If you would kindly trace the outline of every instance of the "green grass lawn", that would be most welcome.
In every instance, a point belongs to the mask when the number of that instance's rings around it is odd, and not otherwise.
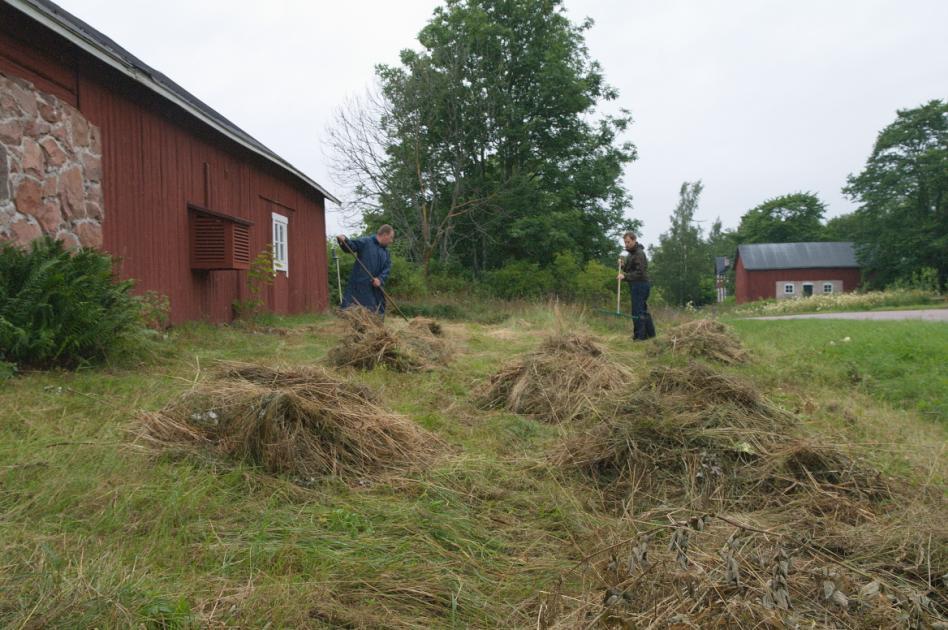
[[[771,321],[736,320],[729,322],[764,359],[759,370],[774,380],[791,381],[803,388],[809,383],[836,388],[841,394],[856,391],[896,407],[915,410],[923,417],[942,424],[948,423],[948,325],[941,322],[913,321],[806,320]]]
[[[196,324],[174,330],[154,360],[139,366],[25,374],[0,384],[0,626],[9,627],[356,627],[536,627],[536,599],[607,532],[629,527],[617,515],[603,509],[598,494],[554,471],[545,456],[563,429],[509,413],[480,411],[472,404],[470,392],[505,361],[531,349],[558,325],[594,330],[618,358],[638,371],[653,361],[647,348],[632,345],[623,326],[567,312],[559,323],[548,308],[521,308],[502,323],[452,321],[446,331],[459,352],[450,367],[419,375],[380,370],[347,375],[378,389],[386,406],[413,419],[445,440],[445,451],[430,469],[381,483],[347,484],[332,479],[308,489],[240,464],[159,455],[143,449],[132,439],[139,410],[156,410],[192,386],[220,359],[306,364],[320,361],[341,332],[331,315],[278,319],[269,334]],[[806,411],[814,434],[871,445],[864,453],[879,466],[944,482],[946,461],[936,446],[946,441],[946,371],[941,359],[948,354],[948,326],[915,322],[732,322],[756,359],[751,365],[732,369],[752,379],[787,407]]]

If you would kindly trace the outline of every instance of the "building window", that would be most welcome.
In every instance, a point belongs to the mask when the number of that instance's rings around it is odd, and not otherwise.
[[[823,286],[823,292],[824,294],[828,294],[833,293],[833,284],[831,283],[824,283]]]
[[[288,217],[276,213],[272,213],[272,239],[273,265],[274,271],[282,271],[288,273]]]
[[[788,295],[793,294],[794,294],[795,290],[794,284],[792,284],[788,283],[784,285],[784,294]]]

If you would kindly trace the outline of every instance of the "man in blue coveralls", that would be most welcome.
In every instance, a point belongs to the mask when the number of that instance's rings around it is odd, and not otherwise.
[[[393,242],[395,235],[393,227],[387,224],[380,227],[374,236],[350,239],[343,235],[337,235],[337,241],[343,251],[356,254],[357,260],[354,265],[346,288],[342,304],[342,309],[358,304],[384,317],[385,309],[385,299],[382,289],[388,277],[391,267],[391,260],[387,247]]]

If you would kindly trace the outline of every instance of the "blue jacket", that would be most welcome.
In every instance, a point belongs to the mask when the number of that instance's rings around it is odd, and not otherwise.
[[[358,260],[354,264],[345,292],[342,307],[346,308],[354,304],[358,304],[384,315],[385,309],[385,302],[384,295],[380,289],[372,286],[372,279],[376,277],[380,279],[383,287],[388,277],[391,269],[391,260],[390,255],[386,248],[380,245],[375,235],[356,239],[347,239],[340,244],[343,251],[357,254]]]

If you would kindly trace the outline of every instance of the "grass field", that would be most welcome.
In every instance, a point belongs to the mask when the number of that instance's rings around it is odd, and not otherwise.
[[[27,374],[0,384],[0,626],[17,628],[136,627],[536,627],[538,599],[562,577],[575,587],[584,578],[565,572],[602,540],[631,526],[624,516],[603,508],[602,495],[555,468],[546,456],[565,429],[502,411],[484,412],[473,405],[470,392],[503,362],[531,349],[556,326],[594,332],[635,373],[659,361],[615,323],[568,311],[558,320],[547,308],[521,307],[500,322],[449,322],[446,336],[459,350],[449,367],[418,375],[381,370],[347,375],[379,390],[386,406],[409,417],[444,440],[445,452],[424,472],[387,479],[384,483],[328,480],[306,488],[240,464],[190,457],[157,456],[134,442],[132,435],[139,410],[156,410],[200,380],[216,360],[302,364],[319,362],[340,334],[339,322],[329,315],[281,319],[266,334],[198,324],[175,329],[155,357],[138,367]],[[948,325],[921,322],[731,321],[755,360],[728,370],[746,378],[803,421],[813,438],[840,445],[887,474],[898,474],[919,488],[944,488],[948,473],[944,448],[948,437]]]

